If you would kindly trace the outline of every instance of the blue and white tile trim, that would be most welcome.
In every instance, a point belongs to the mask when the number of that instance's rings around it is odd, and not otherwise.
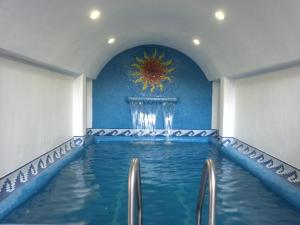
[[[300,188],[300,170],[289,165],[280,160],[273,157],[268,154],[264,153],[264,152],[249,145],[235,138],[225,138],[219,137],[218,140],[219,144],[220,144],[226,148],[227,147],[228,147],[235,150],[239,153],[245,156],[259,164],[263,166],[268,170],[273,172],[287,181],[291,184]]]
[[[127,129],[94,129],[90,128],[88,129],[87,130],[87,136],[124,136],[128,137],[133,136],[147,137],[145,136],[156,137],[167,137],[165,136],[174,137],[217,137],[218,135],[218,131],[213,129],[209,130],[188,130],[184,129],[176,130],[171,130],[169,135],[166,134],[168,134],[166,130],[162,129],[157,129],[154,131],[143,130]]]
[[[75,136],[73,137],[74,143],[76,146],[82,146],[85,144],[86,144],[86,136]]]
[[[75,148],[84,145],[85,141],[85,137],[74,137],[59,146],[37,158],[25,165],[11,173],[1,178],[0,179],[0,201],[2,200],[19,188],[21,187],[45,170],[58,161],[63,158]]]

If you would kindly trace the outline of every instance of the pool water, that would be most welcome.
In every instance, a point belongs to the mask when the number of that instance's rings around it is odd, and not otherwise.
[[[145,143],[107,142],[99,144],[92,144],[74,161],[67,166],[46,186],[38,193],[5,218],[1,223],[16,223],[51,224],[66,223],[108,225],[122,225],[127,224],[127,181],[130,162],[133,157],[139,157],[141,165],[142,191],[144,211],[144,225],[193,225],[195,221],[195,210],[199,187],[201,172],[205,159],[211,158],[215,161],[217,180],[217,225],[300,225],[300,212],[269,190],[255,177],[233,162],[227,159],[215,146],[204,143]],[[206,214],[203,219],[203,224],[207,224]],[[207,202],[203,213],[207,213]]]

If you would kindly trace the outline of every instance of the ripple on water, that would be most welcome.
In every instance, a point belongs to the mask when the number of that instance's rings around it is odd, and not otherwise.
[[[66,167],[45,187],[37,194],[5,218],[2,222],[9,223],[49,223],[56,224],[61,223],[101,225],[120,225],[127,222],[127,180],[129,164],[133,157],[139,157],[141,161],[142,186],[144,209],[144,224],[149,225],[169,224],[174,225],[189,225],[194,224],[196,200],[198,193],[202,166],[206,158],[210,157],[215,161],[217,176],[217,225],[300,225],[300,213],[275,194],[267,189],[259,180],[243,169],[223,156],[214,146],[201,143],[160,143],[150,142],[140,143],[109,142],[91,145],[78,159],[72,162]],[[207,201],[206,201],[203,214],[207,213]],[[204,217],[204,225],[208,218]]]

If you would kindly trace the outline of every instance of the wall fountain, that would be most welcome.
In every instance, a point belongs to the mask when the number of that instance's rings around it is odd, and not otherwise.
[[[155,133],[155,131],[159,114],[162,114],[164,124],[165,134],[167,137],[171,135],[172,129],[173,120],[175,109],[176,104],[178,100],[177,98],[163,98],[157,97],[153,98],[133,97],[128,97],[128,100],[130,107],[132,119],[132,123],[133,127],[136,131],[135,133],[142,130],[150,135]]]

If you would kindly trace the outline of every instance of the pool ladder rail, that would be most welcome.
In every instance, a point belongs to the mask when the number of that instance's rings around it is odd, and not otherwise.
[[[216,221],[215,219],[216,207],[216,175],[215,168],[213,160],[209,159],[207,159],[202,170],[202,175],[200,184],[199,195],[197,203],[196,212],[196,225],[201,225],[202,211],[203,205],[205,198],[205,194],[207,183],[208,181],[209,189],[209,204],[208,221],[208,225],[215,225]]]
[[[133,158],[130,165],[128,181],[128,225],[136,225],[136,217],[135,212],[136,208],[138,212],[138,225],[142,225],[143,210],[142,209],[142,198],[141,187],[140,166],[139,159],[137,158]]]
[[[138,219],[138,225],[142,225],[143,214],[142,203],[141,183],[140,170],[140,164],[138,158],[133,158],[130,165],[128,181],[128,225],[135,225]],[[201,225],[202,211],[203,205],[205,198],[205,194],[207,182],[209,183],[209,204],[208,225],[215,225],[216,199],[216,182],[215,167],[213,162],[211,159],[207,159],[204,166],[202,170],[202,175],[200,184],[199,195],[197,203],[196,212],[196,225]],[[136,219],[135,211],[137,208],[138,214]]]

